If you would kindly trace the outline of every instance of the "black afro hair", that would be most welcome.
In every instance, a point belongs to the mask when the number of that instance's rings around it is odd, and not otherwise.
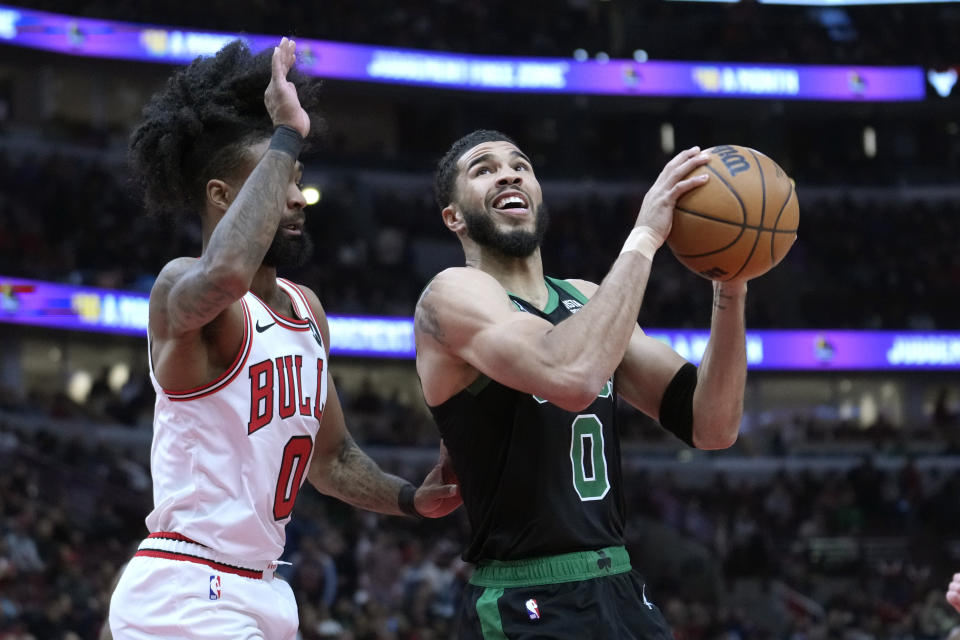
[[[211,57],[198,57],[188,66],[179,70],[168,80],[165,88],[151,97],[130,137],[130,160],[134,178],[142,189],[148,214],[170,216],[202,212],[205,186],[209,178],[227,178],[243,165],[245,147],[272,135],[273,125],[264,103],[264,93],[270,81],[272,48],[254,55],[243,40],[234,40]],[[318,111],[320,82],[306,77],[293,68],[287,78],[296,85],[301,105],[311,118],[311,142],[321,133],[324,125]]]

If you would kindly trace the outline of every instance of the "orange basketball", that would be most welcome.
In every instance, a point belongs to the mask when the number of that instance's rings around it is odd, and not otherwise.
[[[674,211],[673,225],[667,243],[679,261],[691,270],[708,279],[719,281],[754,278],[765,273],[781,261],[796,240],[799,220],[799,205],[793,182],[772,159],[754,149],[732,145],[721,145],[706,150],[711,156],[709,162],[690,173],[688,177],[707,172],[711,175],[706,184],[687,193],[678,201]]]

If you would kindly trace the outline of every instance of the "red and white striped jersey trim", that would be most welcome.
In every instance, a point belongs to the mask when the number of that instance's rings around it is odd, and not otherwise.
[[[135,556],[157,558],[201,564],[222,572],[254,579],[262,579],[265,572],[274,570],[277,563],[247,563],[221,554],[180,534],[172,532],[157,532],[151,534],[140,544]]]
[[[291,318],[277,312],[273,309],[263,300],[251,292],[250,293],[267,311],[273,319],[277,322],[278,326],[291,330],[298,331],[310,331],[309,321],[304,317],[300,318]],[[277,282],[285,292],[289,296],[294,307],[294,312],[302,315],[303,312],[298,308],[298,301],[296,296],[291,293],[289,286],[283,286],[285,282],[278,278]]]
[[[253,339],[252,335],[250,313],[245,300],[241,298],[240,302],[243,310],[244,318],[243,345],[234,362],[220,377],[207,384],[187,390],[174,390],[162,389],[171,401],[183,401],[196,399],[212,394],[230,383],[244,367],[250,352]]]
[[[278,278],[278,282],[291,295],[291,299],[295,301],[299,300],[300,304],[302,304],[303,312],[301,312],[301,317],[305,318],[309,317],[319,328],[319,323],[309,302],[301,287],[295,283],[285,279]]]

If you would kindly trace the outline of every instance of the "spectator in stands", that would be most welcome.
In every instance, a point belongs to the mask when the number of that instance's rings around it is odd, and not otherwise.
[[[946,594],[946,599],[960,614],[960,573],[955,573],[948,587]]]

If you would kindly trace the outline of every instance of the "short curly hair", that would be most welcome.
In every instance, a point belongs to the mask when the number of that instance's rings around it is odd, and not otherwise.
[[[141,119],[132,132],[129,145],[132,176],[142,189],[146,208],[149,214],[175,217],[187,212],[203,213],[205,186],[209,179],[230,177],[244,165],[246,147],[271,136],[274,126],[264,104],[264,93],[271,78],[272,47],[254,55],[243,40],[237,39],[226,45],[212,57],[198,57],[188,66],[179,70],[168,80],[165,88],[153,95],[143,110]],[[297,88],[300,103],[311,119],[310,142],[315,141],[324,126],[318,110],[320,83],[292,69],[287,77]]]
[[[437,203],[441,209],[445,208],[453,201],[457,171],[457,162],[462,155],[470,149],[485,142],[492,142],[503,141],[518,146],[510,137],[496,130],[478,129],[462,137],[454,143],[439,161],[436,169],[435,180],[435,194]]]

